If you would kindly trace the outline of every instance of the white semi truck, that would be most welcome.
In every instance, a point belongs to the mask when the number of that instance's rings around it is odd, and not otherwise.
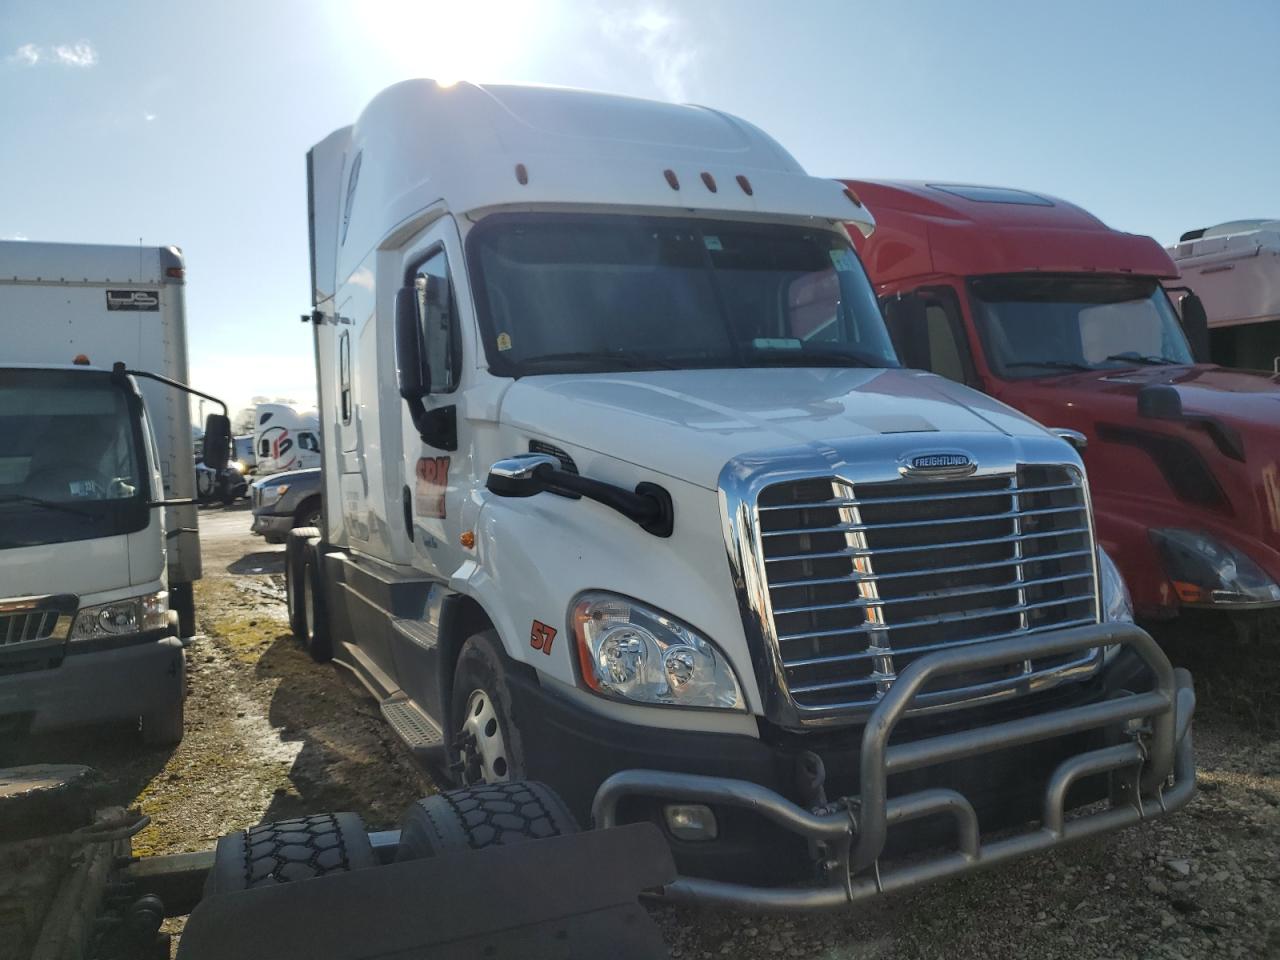
[[[193,582],[201,573],[191,441],[183,296],[184,264],[177,248],[10,242],[0,244],[0,330],[5,346],[0,364],[0,722],[32,732],[139,717],[147,740],[172,743],[181,738],[184,666],[181,638],[194,634]],[[225,467],[229,429],[225,416],[213,415],[206,425],[207,458]]]
[[[417,82],[393,85],[308,153],[315,356],[323,437],[323,523],[291,533],[287,561],[291,621],[312,654],[358,677],[404,740],[465,784],[541,777],[598,826],[648,819],[661,827],[683,875],[663,889],[670,898],[780,909],[832,907],[1165,814],[1185,804],[1194,789],[1191,682],[1128,617],[1123,589],[1096,547],[1086,476],[1073,448],[1008,407],[938,376],[901,369],[844,223],[869,233],[874,217],[842,184],[808,176],[780,145],[752,125],[714,110],[557,89]]]
[[[288,471],[319,467],[321,462],[319,438],[320,434],[318,418],[314,411],[299,411],[291,405],[282,403],[260,403],[255,409],[254,458],[256,473],[261,477]]]

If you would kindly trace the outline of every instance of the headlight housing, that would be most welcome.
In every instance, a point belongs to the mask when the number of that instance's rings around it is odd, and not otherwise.
[[[1182,603],[1190,605],[1263,605],[1280,604],[1280,586],[1244,553],[1204,532],[1177,528],[1152,529],[1149,534],[1164,558],[1165,571]]]
[[[1128,587],[1114,562],[1106,551],[1099,545],[1098,555],[1103,617],[1103,622],[1134,622],[1132,600]]]
[[[122,599],[103,604],[81,608],[78,612],[69,636],[72,642],[107,637],[125,636],[151,630],[164,628],[168,623],[168,595],[166,590],[149,594]]]
[[[271,502],[277,500],[283,496],[289,488],[289,484],[285,483],[277,484],[264,484],[261,488],[261,498],[262,502]]]
[[[741,687],[727,659],[710,640],[666,614],[616,594],[593,592],[582,595],[572,607],[572,621],[583,682],[595,693],[618,699],[647,704],[737,710],[746,709]]]

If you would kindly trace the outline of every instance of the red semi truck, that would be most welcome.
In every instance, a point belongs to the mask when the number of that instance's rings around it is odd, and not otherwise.
[[[902,362],[975,387],[1039,420],[1082,447],[1091,483],[1098,536],[1128,582],[1139,618],[1170,618],[1187,606],[1240,614],[1236,623],[1251,628],[1257,610],[1280,605],[1280,377],[1196,362],[1208,355],[1204,311],[1195,295],[1185,291],[1181,321],[1160,282],[1177,287],[1178,270],[1164,249],[1151,238],[1114,231],[1081,208],[1054,198],[1018,190],[950,184],[847,181],[848,190],[874,213],[878,225],[870,237],[851,231],[880,299]]]

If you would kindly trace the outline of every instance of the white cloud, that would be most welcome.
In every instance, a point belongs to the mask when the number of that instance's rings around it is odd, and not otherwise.
[[[46,48],[30,43],[22,44],[7,58],[8,62],[30,67],[43,63],[47,63],[84,68],[94,66],[98,61],[98,53],[88,41],[82,40],[71,44],[59,44]]]
[[[189,383],[194,386],[224,400],[233,414],[249,406],[254,396],[294,397],[301,407],[314,407],[316,403],[315,366],[309,342],[302,342],[298,348],[279,353],[260,353],[244,351],[226,353],[197,349],[191,351]],[[206,404],[206,412],[212,412],[214,408]]]
[[[59,63],[72,66],[83,67],[89,67],[95,65],[98,59],[96,50],[86,41],[81,41],[71,44],[53,46],[53,55]]]
[[[613,12],[603,15],[600,22],[602,30],[607,39],[624,46],[632,47],[649,66],[654,82],[663,95],[674,101],[685,101],[688,96],[688,86],[696,70],[699,53],[689,36],[684,21],[676,14],[664,7],[650,4],[629,11]]]
[[[144,119],[148,122],[154,121],[157,117],[157,115],[153,113],[148,112],[144,114]]]
[[[41,60],[41,50],[34,44],[28,43],[20,46],[8,58],[9,62],[14,62],[26,66],[34,66]]]
[[[13,233],[0,236],[0,239],[12,241],[28,241],[30,237],[20,232]]]

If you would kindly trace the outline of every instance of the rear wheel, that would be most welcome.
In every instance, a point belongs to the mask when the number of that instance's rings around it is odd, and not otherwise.
[[[403,818],[396,861],[428,858],[448,852],[479,849],[577,833],[580,827],[559,796],[544,784],[533,781],[514,781],[505,783],[467,787],[425,798],[413,804]]]
[[[179,633],[182,638],[187,638],[195,635],[197,628],[195,614],[193,586],[191,582],[184,582],[169,585],[169,603],[170,609],[178,612],[179,624]]]
[[[451,728],[454,733],[453,766],[463,784],[496,783],[521,779],[526,773],[520,735],[512,716],[512,700],[503,653],[496,632],[491,630],[470,637],[463,645],[455,669],[451,709]]]
[[[313,546],[309,545],[304,558],[302,582],[302,594],[303,640],[311,659],[321,663],[332,660],[332,643],[323,596],[323,588],[319,566],[319,553]]]
[[[305,623],[303,618],[302,589],[303,565],[310,541],[319,538],[319,530],[314,527],[296,527],[290,531],[286,539],[285,566],[286,596],[290,628],[297,639],[305,642]]]
[[[185,697],[180,694],[173,702],[162,708],[142,716],[141,731],[143,742],[148,745],[157,746],[175,746],[182,741],[185,730]]]

